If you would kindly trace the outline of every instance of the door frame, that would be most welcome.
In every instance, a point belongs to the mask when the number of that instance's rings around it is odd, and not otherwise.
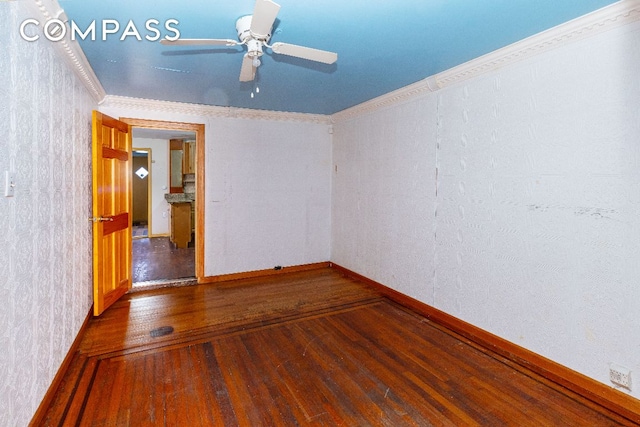
[[[196,238],[195,247],[195,275],[198,283],[203,283],[204,276],[204,252],[205,248],[204,239],[204,229],[205,207],[204,199],[205,193],[204,189],[205,185],[205,124],[178,122],[156,120],[121,117],[119,120],[130,125],[131,128],[139,128],[184,131],[194,132],[196,136],[196,185],[195,208],[195,234]]]

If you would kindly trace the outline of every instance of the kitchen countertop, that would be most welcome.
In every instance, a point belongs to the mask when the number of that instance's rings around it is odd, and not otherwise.
[[[191,193],[166,193],[164,196],[166,201],[169,203],[189,203],[194,201],[195,199],[195,194]]]

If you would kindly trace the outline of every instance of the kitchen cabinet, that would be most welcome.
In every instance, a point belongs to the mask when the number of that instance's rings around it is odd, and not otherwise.
[[[184,162],[183,141],[176,139],[170,139],[170,156],[169,160],[170,164],[170,193],[183,193],[183,173],[182,171]]]
[[[192,227],[191,223],[192,217],[192,203],[187,202],[185,203],[171,203],[171,231],[170,240],[179,248],[187,248],[192,236]]]

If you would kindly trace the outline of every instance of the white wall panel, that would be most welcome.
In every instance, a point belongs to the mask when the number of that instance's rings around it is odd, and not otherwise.
[[[211,151],[206,152],[209,157],[207,175],[208,194],[211,198],[207,204],[207,255],[206,274],[211,275],[273,268],[277,265],[285,266],[327,261],[330,255],[330,187],[331,143],[328,126],[308,123],[290,123],[241,119],[221,119],[214,125]]]
[[[438,250],[436,304],[439,308],[608,384],[608,363],[617,362],[637,370],[640,330],[634,326],[633,313],[639,310],[627,301],[640,301],[637,283],[640,270],[631,260],[638,255],[638,196],[640,188],[639,104],[640,86],[632,73],[640,64],[640,34],[636,26],[619,29],[549,53],[518,65],[438,93],[444,124],[439,131],[442,140],[440,152],[442,199],[437,200],[443,221],[438,221]]]
[[[0,314],[0,426],[22,426],[28,424],[66,355],[91,306],[91,224],[88,220],[91,213],[91,113],[94,103],[82,84],[46,41],[28,43],[20,38],[17,29],[22,21],[28,17],[22,2],[0,3],[0,44],[3,48],[3,58],[0,62],[0,148],[0,172],[14,170],[16,178],[15,197],[7,198],[0,194],[0,291],[3,296]]]
[[[333,186],[333,261],[609,385],[608,363],[619,363],[638,373],[640,369],[640,329],[635,316],[640,310],[640,250],[640,79],[640,30],[637,23],[605,32],[474,78],[422,98],[338,123],[334,137],[334,160],[338,167]],[[438,197],[428,197],[435,184],[436,164]],[[640,387],[631,394],[640,397]],[[402,228],[394,221],[403,218]]]
[[[328,125],[309,122],[219,117],[132,107],[110,106],[108,102],[99,109],[111,116],[205,124],[205,275],[210,276],[297,265],[328,261],[330,253],[331,187],[331,138]]]
[[[435,164],[436,108],[435,99],[431,97],[414,100],[403,105],[339,123],[334,126],[332,261],[426,302],[432,303],[434,266]]]

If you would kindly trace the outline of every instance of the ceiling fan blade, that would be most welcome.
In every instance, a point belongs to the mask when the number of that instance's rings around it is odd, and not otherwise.
[[[164,45],[217,45],[234,46],[240,44],[238,41],[230,39],[180,39],[172,41],[165,39],[163,39],[159,42]]]
[[[280,5],[270,0],[256,0],[252,17],[250,28],[250,32],[258,39],[266,38],[270,34],[271,30],[280,8]]]
[[[278,42],[276,42],[270,47],[274,53],[286,55],[305,59],[324,63],[328,64],[332,64],[337,61],[337,53],[315,49],[301,46]]]
[[[245,54],[243,60],[240,73],[240,79],[239,77],[240,82],[248,82],[254,80],[256,71],[256,67],[253,66],[253,59],[247,54]]]

